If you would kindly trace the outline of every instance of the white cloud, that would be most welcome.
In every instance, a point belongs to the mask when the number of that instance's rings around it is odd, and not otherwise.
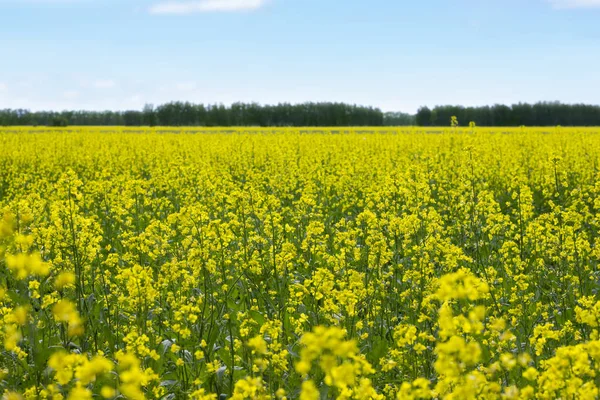
[[[266,4],[267,0],[192,0],[188,1],[167,1],[158,3],[150,7],[149,11],[153,14],[162,14],[183,15],[206,12],[227,12],[246,11],[258,9]]]
[[[116,83],[112,80],[98,80],[94,82],[93,81],[92,86],[97,89],[110,89],[116,87]]]
[[[579,8],[600,8],[600,0],[547,0],[552,4],[554,8],[560,9]]]
[[[0,0],[0,4],[9,3],[7,4],[30,5],[42,5],[63,4],[68,4],[87,3],[93,0]]]
[[[0,83],[0,92],[6,91],[8,88],[8,87],[5,83],[1,82]]]

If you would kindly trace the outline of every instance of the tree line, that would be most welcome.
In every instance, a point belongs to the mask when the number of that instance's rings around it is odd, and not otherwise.
[[[461,125],[467,125],[471,122],[475,122],[479,126],[593,126],[600,126],[600,106],[581,104],[563,104],[559,102],[540,102],[535,104],[520,103],[510,106],[497,104],[492,106],[474,107],[453,106],[449,105],[443,106],[437,106],[432,109],[421,107],[415,117],[416,124],[420,126],[448,126],[452,117],[456,117]]]
[[[95,126],[109,125],[122,126],[316,126],[448,126],[452,117],[456,117],[461,125],[467,125],[472,122],[479,126],[600,126],[600,106],[581,104],[564,104],[557,102],[542,102],[534,104],[520,103],[509,106],[497,104],[492,106],[468,107],[450,105],[438,106],[433,108],[421,107],[415,115],[401,112],[383,112],[377,108],[331,102],[294,104],[282,103],[275,105],[262,105],[255,103],[235,103],[230,106],[220,104],[212,105],[196,104],[188,102],[171,102],[155,107],[147,104],[142,110],[112,111],[32,111],[21,109],[10,109],[0,110],[0,126],[25,125],[65,126],[70,125]]]
[[[255,103],[235,103],[230,106],[220,104],[214,105],[195,104],[188,102],[171,102],[158,106],[146,105],[142,110],[114,111],[39,111],[33,112],[21,109],[10,109],[0,110],[0,125],[30,125],[63,126],[72,125],[93,126],[104,125],[127,126],[293,126],[382,126],[384,122],[384,113],[377,108],[339,103],[315,103],[262,105]]]

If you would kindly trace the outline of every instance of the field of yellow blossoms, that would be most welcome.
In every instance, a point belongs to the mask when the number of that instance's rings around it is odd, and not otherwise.
[[[6,399],[304,399],[595,399],[600,397],[600,128],[386,128],[279,129],[117,128],[5,128],[0,128],[0,391]]]

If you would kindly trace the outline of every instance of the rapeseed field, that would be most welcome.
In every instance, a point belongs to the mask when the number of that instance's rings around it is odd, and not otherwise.
[[[600,395],[600,128],[454,128],[233,128],[0,128],[0,392],[7,399],[359,399],[597,399]]]

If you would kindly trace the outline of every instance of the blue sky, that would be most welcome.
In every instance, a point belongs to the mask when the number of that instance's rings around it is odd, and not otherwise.
[[[59,109],[139,109],[146,103],[158,104],[173,100],[186,100],[203,103],[245,101],[265,103],[315,101],[340,101],[376,106],[388,111],[414,112],[420,105],[453,104],[475,105],[551,100],[600,104],[600,0],[293,0],[0,0],[0,108]]]

